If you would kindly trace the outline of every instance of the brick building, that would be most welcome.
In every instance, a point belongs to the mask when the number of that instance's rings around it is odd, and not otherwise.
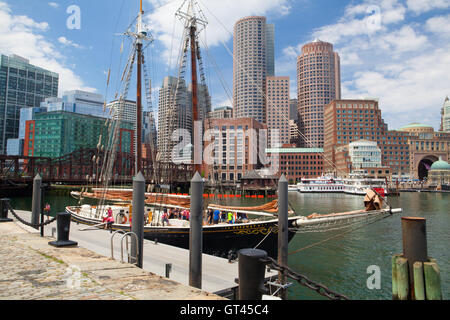
[[[267,126],[258,122],[252,118],[233,118],[229,119],[208,119],[204,121],[205,131],[205,140],[210,140],[204,142],[204,165],[203,167],[204,175],[208,180],[218,182],[216,181],[234,183],[241,180],[244,174],[262,167],[259,150],[260,146],[259,140],[266,141],[267,137]],[[210,138],[208,138],[208,130],[211,130]]]

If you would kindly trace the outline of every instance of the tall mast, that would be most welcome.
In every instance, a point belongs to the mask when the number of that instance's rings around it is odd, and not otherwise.
[[[197,132],[195,130],[195,123],[199,120],[198,113],[198,107],[197,84],[197,64],[196,33],[196,28],[194,23],[190,28],[191,57],[191,65],[192,97],[192,101],[194,137],[194,172],[199,172],[201,175],[202,169],[202,163],[200,164],[195,162],[196,158],[195,155],[197,154],[199,146],[202,149],[202,145],[198,146],[198,140],[196,136]]]
[[[187,12],[183,12],[182,8],[186,2],[185,0],[180,8],[176,13],[181,19],[186,21],[185,27],[189,29],[189,38],[191,53],[191,70],[192,92],[192,118],[194,138],[194,148],[193,152],[194,164],[194,173],[197,172],[202,173],[203,163],[203,156],[200,160],[196,157],[197,153],[202,154],[202,139],[197,137],[198,132],[194,129],[196,128],[195,123],[199,120],[198,103],[197,69],[197,55],[198,51],[196,38],[200,31],[196,28],[198,24],[205,29],[207,23],[206,20],[201,12],[196,13],[194,1],[190,0],[188,4]],[[198,159],[202,163],[197,163]]]
[[[140,0],[140,9],[138,17],[137,36],[138,34],[136,48],[137,46],[137,84],[136,107],[136,143],[135,141],[136,148],[135,155],[136,153],[135,162],[136,160],[135,166],[136,174],[142,170],[142,82],[141,84],[142,76],[142,44],[143,40],[141,36],[145,33],[142,27],[142,19],[143,15],[142,0]]]

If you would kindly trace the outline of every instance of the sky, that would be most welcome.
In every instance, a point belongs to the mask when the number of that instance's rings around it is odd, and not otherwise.
[[[321,0],[196,0],[208,23],[200,38],[207,82],[214,106],[231,105],[233,64],[232,50],[233,46],[232,32],[235,21],[245,16],[262,15],[275,25],[275,75],[289,76],[291,81],[291,99],[297,96],[296,61],[303,45],[315,39],[331,42],[341,58],[342,99],[377,98],[384,118],[392,130],[413,122],[425,123],[439,128],[441,108],[446,96],[450,94],[450,0],[355,0],[351,1]],[[20,54],[32,63],[60,74],[60,97],[64,91],[77,89],[100,93],[110,101],[120,89],[120,79],[127,60],[130,40],[122,35],[138,14],[139,0],[0,0],[0,54]],[[184,0],[144,0],[145,22],[154,40],[145,49],[146,62],[152,83],[152,106],[157,109],[158,92],[166,75],[177,76],[177,58],[180,45],[182,22],[174,15]],[[111,79],[107,87],[107,71],[111,69]],[[128,97],[133,100],[133,86]]]

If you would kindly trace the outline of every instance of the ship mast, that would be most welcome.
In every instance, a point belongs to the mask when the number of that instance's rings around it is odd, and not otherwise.
[[[142,170],[142,76],[143,54],[143,47],[144,41],[150,42],[154,41],[147,32],[147,30],[143,22],[143,17],[144,13],[142,0],[140,0],[140,7],[137,19],[137,23],[134,31],[128,29],[124,34],[134,39],[133,47],[135,47],[137,68],[136,105],[136,126],[134,146],[135,146],[135,175]]]
[[[202,149],[202,139],[197,136],[201,133],[198,132],[199,128],[196,130],[196,124],[200,119],[198,109],[198,95],[197,72],[198,46],[197,37],[201,30],[198,30],[197,25],[198,24],[205,29],[207,22],[202,12],[198,9],[199,13],[195,13],[194,0],[189,0],[187,12],[182,11],[185,1],[175,15],[186,21],[185,22],[185,28],[189,29],[190,54],[191,56],[191,72],[192,94],[192,108],[194,143],[193,157],[194,161],[194,173],[197,172],[202,173],[203,164]],[[197,159],[196,155],[200,155],[201,159]]]

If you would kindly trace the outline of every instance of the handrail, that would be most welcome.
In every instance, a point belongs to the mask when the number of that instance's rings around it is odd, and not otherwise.
[[[117,230],[111,235],[111,258],[114,259],[114,255],[113,251],[114,253],[113,246],[113,240],[114,236],[118,233],[122,233],[125,234],[127,233],[123,230],[119,230],[121,229]]]
[[[121,262],[125,262],[123,260],[123,241],[128,235],[131,239],[131,236],[134,236],[135,242],[135,248],[138,248],[138,238],[135,232],[128,232],[124,234],[121,239]],[[129,255],[128,245],[128,241],[126,241],[126,246],[128,259],[128,263],[130,263],[131,258],[134,258],[135,262],[131,264],[137,264],[138,260],[137,258],[138,252],[136,252],[136,256],[135,257],[131,257],[130,253]]]

